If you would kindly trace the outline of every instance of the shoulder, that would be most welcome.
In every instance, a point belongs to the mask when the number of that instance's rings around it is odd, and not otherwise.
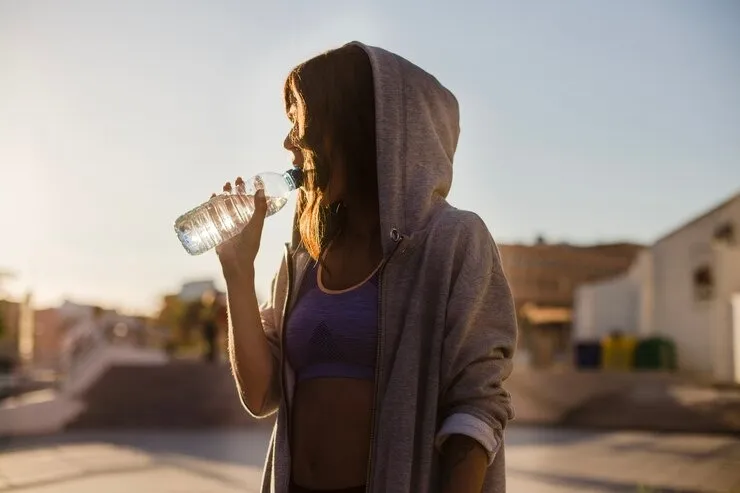
[[[451,255],[455,255],[488,257],[492,255],[498,257],[497,247],[491,233],[486,224],[480,216],[474,212],[460,209],[448,205],[437,213],[429,233],[428,241],[437,246],[441,246]]]
[[[476,213],[471,211],[459,209],[452,206],[449,206],[440,211],[438,218],[441,226],[447,228],[453,228],[459,233],[470,238],[481,236],[486,238],[491,239],[491,235],[487,226],[481,217]]]

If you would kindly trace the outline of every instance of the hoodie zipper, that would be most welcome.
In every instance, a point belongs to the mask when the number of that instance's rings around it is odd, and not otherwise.
[[[378,331],[376,353],[376,360],[373,403],[371,414],[371,421],[370,440],[365,492],[370,493],[372,490],[372,480],[375,438],[377,425],[377,412],[379,392],[379,384],[381,373],[381,365],[383,338],[383,298],[384,292],[383,288],[384,272],[386,267],[392,259],[404,237],[394,228],[391,232],[391,237],[396,244],[387,259],[382,265],[379,271],[378,276],[379,293],[378,300]]]
[[[290,412],[288,404],[287,389],[285,371],[285,319],[287,314],[287,310],[292,292],[293,262],[291,256],[289,245],[285,244],[285,253],[287,272],[287,283],[288,287],[282,310],[281,324],[280,331],[281,348],[280,352],[281,356],[280,361],[280,372],[282,396],[286,404],[286,431],[288,444],[290,441]],[[290,475],[288,475],[288,483],[284,485],[287,491],[289,485]]]
[[[293,276],[294,278],[294,257],[291,253],[290,244],[285,244],[285,255],[287,271],[287,283],[288,287],[285,299],[283,303],[281,325],[280,329],[281,351],[280,366],[282,397],[285,401],[286,425],[286,433],[288,445],[290,447],[291,427],[291,412],[287,390],[285,364],[285,332],[286,318],[288,314],[288,310],[291,305],[291,299],[294,289]],[[287,477],[284,486],[286,491],[289,489],[292,465],[289,465]]]

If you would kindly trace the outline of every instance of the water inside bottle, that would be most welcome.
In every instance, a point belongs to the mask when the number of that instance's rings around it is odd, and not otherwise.
[[[197,255],[205,252],[238,234],[251,217],[254,211],[254,195],[239,194],[225,194],[217,196],[198,207],[180,216],[175,223],[175,230],[180,241],[190,255]],[[267,206],[267,216],[272,215],[281,209],[289,199],[285,196],[266,196]]]

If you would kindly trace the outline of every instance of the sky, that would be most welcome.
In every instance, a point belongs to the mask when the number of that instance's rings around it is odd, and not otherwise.
[[[730,0],[520,1],[434,2],[408,0],[280,2],[161,0],[0,0],[0,269],[15,273],[0,288],[9,297],[32,291],[37,306],[49,306],[66,299],[135,311],[155,311],[164,293],[177,292],[184,281],[213,278],[223,288],[219,264],[213,251],[194,258],[186,254],[172,230],[173,220],[237,176],[288,169],[289,159],[281,144],[289,126],[282,107],[282,82],[292,67],[315,54],[355,40],[392,50],[428,70],[457,95],[461,109],[461,131],[450,203],[479,213],[498,242],[531,242],[539,233],[549,240],[582,243],[616,241],[651,242],[740,190],[740,3]],[[283,211],[267,220],[256,268],[259,290],[267,287],[288,238],[292,213]]]

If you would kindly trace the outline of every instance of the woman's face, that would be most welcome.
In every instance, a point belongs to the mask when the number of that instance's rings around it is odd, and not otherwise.
[[[321,162],[317,165],[329,167],[324,172],[329,173],[329,180],[326,186],[318,190],[321,198],[320,202],[322,206],[327,206],[344,200],[346,185],[346,172],[343,159],[339,159],[332,150],[331,139],[326,133],[322,138],[323,149],[312,150],[312,154],[322,156]],[[306,150],[299,145],[304,140],[306,128],[306,110],[302,99],[293,89],[293,104],[289,107],[287,115],[292,126],[284,141],[284,146],[292,155],[292,161],[293,165],[302,169],[306,172],[314,172],[314,168],[317,164],[310,159],[306,159]]]
[[[292,162],[295,167],[303,168],[304,162],[304,155],[303,150],[297,145],[305,131],[304,119],[303,117],[302,106],[299,102],[295,102],[289,107],[287,115],[291,123],[291,127],[284,141],[284,146],[292,155]],[[295,99],[293,101],[299,101]]]

